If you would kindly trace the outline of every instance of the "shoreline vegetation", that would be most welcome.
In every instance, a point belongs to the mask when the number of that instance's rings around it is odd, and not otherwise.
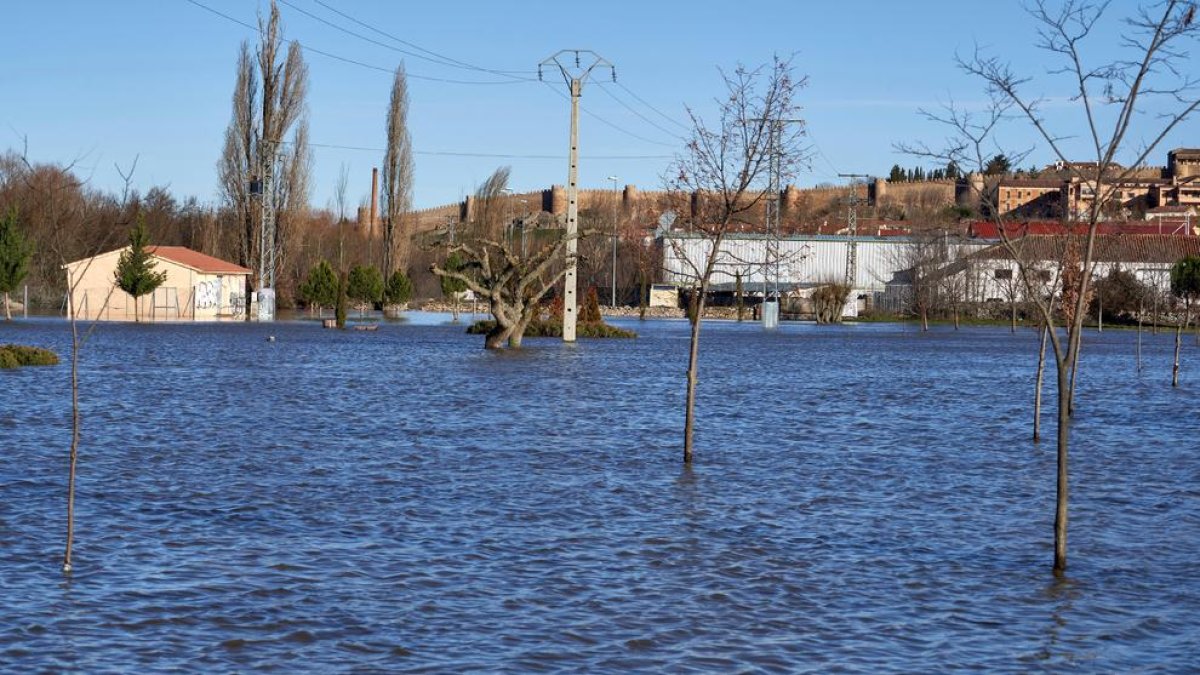
[[[613,338],[630,339],[638,337],[635,332],[624,329],[602,322],[579,322],[577,326],[577,336],[583,338]],[[531,322],[524,334],[525,337],[562,337],[562,323],[558,320],[542,320]],[[473,335],[482,334],[486,335],[495,328],[495,321],[490,319],[476,321],[467,328],[466,332]]]
[[[59,358],[53,351],[43,348],[12,344],[0,345],[0,369],[13,369],[26,366],[52,366],[60,364]]]

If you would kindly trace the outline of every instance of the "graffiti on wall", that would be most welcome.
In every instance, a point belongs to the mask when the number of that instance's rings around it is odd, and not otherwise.
[[[197,309],[211,309],[215,308],[219,309],[221,300],[221,279],[203,282],[196,285],[195,292],[195,305]]]

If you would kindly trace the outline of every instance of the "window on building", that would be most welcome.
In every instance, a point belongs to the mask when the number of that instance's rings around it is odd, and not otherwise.
[[[1043,282],[1049,282],[1053,280],[1053,275],[1051,271],[1047,270],[1039,270],[1037,274],[1038,279]]]
[[[994,270],[994,275],[995,279],[1000,280],[1011,280],[1013,275],[1011,269],[998,268]]]

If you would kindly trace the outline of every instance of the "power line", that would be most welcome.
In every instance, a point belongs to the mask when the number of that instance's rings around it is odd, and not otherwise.
[[[674,132],[666,128],[647,117],[622,100],[610,91],[602,83],[598,83],[600,90],[630,112],[647,123],[669,136],[683,140]]]
[[[220,11],[196,1],[197,0],[184,0],[211,13],[252,30],[257,31],[257,27],[242,21]]]
[[[525,79],[516,79],[508,81],[483,81],[461,80],[422,75],[406,71],[406,76],[413,79],[455,84],[476,85],[503,85],[525,83]],[[300,47],[306,51],[349,64],[393,75],[393,69],[367,63],[315,48],[301,43]],[[664,147],[675,148],[674,144],[653,140],[630,131],[581,106],[582,113],[623,134],[643,142]],[[259,28],[196,0],[183,0],[186,2],[257,33]],[[668,156],[643,155],[645,156],[611,156],[607,157],[593,156],[594,159],[664,159]],[[569,100],[569,96],[552,87],[551,88],[557,95]],[[471,156],[468,152],[462,156]],[[516,157],[507,155],[504,157]]]
[[[456,67],[463,67],[444,61],[441,57],[435,59],[413,51],[403,49],[367,36],[338,25],[304,9],[287,0],[279,0],[279,2],[312,19],[346,34],[375,45],[409,56],[427,61],[438,65]],[[534,78],[521,78],[513,75],[501,74],[512,81],[532,81]],[[488,72],[483,69],[469,68],[471,70],[478,70]],[[344,16],[341,12],[333,11]]]
[[[455,151],[447,151],[415,150],[414,154],[429,156],[437,156],[479,158],[510,159],[550,160],[559,161],[566,159],[565,155],[538,154],[486,153]],[[587,155],[582,158],[596,160],[649,160],[672,159],[673,155]],[[309,147],[383,153],[386,149],[373,147],[317,143],[308,143]]]
[[[519,75],[532,75],[534,71],[508,71],[485,68],[441,54],[405,40],[362,21],[320,0],[312,0],[317,4],[338,15],[364,28],[409,47],[443,60],[445,65],[454,66],[477,71],[506,76]]]
[[[653,140],[627,130],[607,120],[595,113],[581,106],[580,108],[583,113],[595,119],[605,125],[619,132],[636,139],[644,142],[665,147],[677,147],[673,144]],[[570,96],[552,87],[549,83],[545,83],[551,90],[564,99],[570,100]]]
[[[627,87],[622,83],[618,81],[615,84],[643,105],[660,116],[664,119],[686,131],[691,131],[690,127],[683,123],[662,112],[658,109],[643,99]]]
[[[389,74],[394,74],[394,69],[367,63],[315,48],[302,43],[297,42],[304,51],[309,52],[346,63]],[[525,80],[492,81],[462,80],[417,74],[406,71],[406,77],[418,80],[430,81],[454,84],[475,85],[503,85],[523,83]],[[196,0],[183,0],[227,20],[242,26],[257,33],[259,28],[206,5]]]
[[[833,175],[840,177],[841,172],[823,152],[817,140],[813,135],[810,127],[806,127],[805,131],[810,139],[812,140],[812,145],[818,155],[833,172]]]

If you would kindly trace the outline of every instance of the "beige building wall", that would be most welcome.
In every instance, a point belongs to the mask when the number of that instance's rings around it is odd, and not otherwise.
[[[221,274],[202,272],[168,259],[154,256],[155,270],[167,273],[167,278],[157,290],[138,299],[135,318],[135,298],[116,287],[115,272],[122,249],[65,265],[68,283],[74,287],[73,301],[68,308],[68,315],[84,320],[133,321],[138,317],[142,321],[208,321],[224,319],[244,318],[245,307],[244,302],[245,274]]]

